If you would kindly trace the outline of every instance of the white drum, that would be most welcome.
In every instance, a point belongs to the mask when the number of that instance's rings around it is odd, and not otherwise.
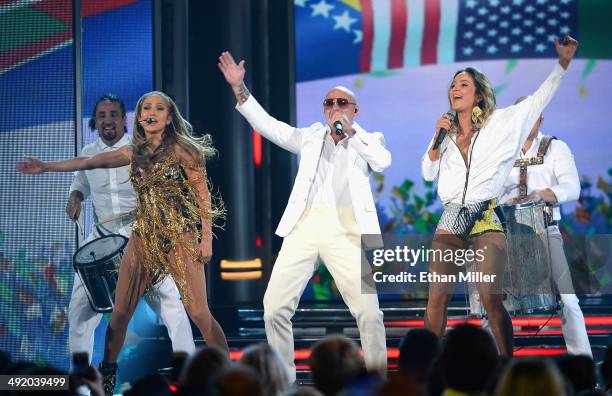
[[[517,205],[501,205],[505,218],[507,246],[507,261],[504,273],[503,294],[503,302],[508,312],[515,315],[532,313],[536,311],[550,311],[557,308],[557,292],[552,275],[546,216],[546,205],[542,203],[530,203]],[[472,315],[481,316],[485,314],[475,284],[468,284],[470,310]]]

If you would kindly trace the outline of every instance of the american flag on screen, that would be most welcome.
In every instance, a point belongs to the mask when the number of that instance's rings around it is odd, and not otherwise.
[[[349,74],[373,72],[398,68],[479,60],[556,57],[553,42],[568,33],[581,41],[579,56],[593,58],[612,59],[612,46],[603,44],[612,33],[609,21],[612,16],[612,1],[590,0],[295,0],[297,72],[298,82]]]

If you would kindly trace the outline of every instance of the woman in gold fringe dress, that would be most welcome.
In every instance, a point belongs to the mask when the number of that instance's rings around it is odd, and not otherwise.
[[[131,178],[137,198],[136,220],[120,266],[114,309],[106,333],[104,359],[100,366],[104,378],[105,392],[109,395],[114,387],[117,357],[124,342],[127,326],[139,300],[148,287],[169,275],[173,277],[179,289],[188,314],[198,327],[207,342],[228,352],[228,345],[223,331],[210,312],[207,301],[204,266],[212,257],[212,226],[215,218],[223,215],[222,205],[213,205],[205,170],[205,158],[215,154],[208,135],[203,138],[192,137],[190,126],[182,117],[174,101],[161,91],[144,94],[137,103],[134,123],[133,144],[114,151],[102,153],[89,158],[83,157],[47,163],[31,158],[17,164],[17,169],[23,173],[61,172],[99,168],[110,168],[131,165]]]

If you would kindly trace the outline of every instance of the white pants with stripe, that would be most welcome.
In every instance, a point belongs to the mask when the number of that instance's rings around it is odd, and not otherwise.
[[[375,293],[367,294],[362,293],[361,276],[361,237],[352,208],[307,208],[299,221],[289,235],[285,237],[273,269],[264,298],[264,316],[266,333],[269,344],[279,352],[290,368],[290,380],[295,381],[294,344],[291,320],[306,286],[317,267],[318,258],[320,257],[333,277],[344,301],[357,322],[367,368],[385,373],[387,362],[386,339],[382,313],[379,308],[378,298]]]
[[[559,290],[561,299],[561,308],[559,312],[562,324],[562,330],[568,353],[571,354],[580,354],[592,357],[592,352],[587,333],[583,314],[579,305],[579,301],[573,291],[571,275],[563,247],[563,241],[560,233],[551,232],[549,235],[549,243],[551,255],[553,277]]]

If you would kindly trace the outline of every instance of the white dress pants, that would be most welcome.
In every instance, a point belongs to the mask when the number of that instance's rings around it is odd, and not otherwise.
[[[290,382],[295,381],[294,343],[291,320],[306,286],[317,267],[318,258],[320,257],[333,277],[340,292],[352,315],[356,319],[367,368],[380,371],[385,375],[387,363],[386,337],[383,322],[383,315],[379,308],[378,298],[375,293],[367,294],[362,293],[361,270],[361,237],[352,208],[323,208],[313,207],[307,208],[299,221],[289,235],[284,238],[281,250],[274,266],[264,298],[264,316],[266,333],[269,344],[279,352],[290,368]]]
[[[549,232],[549,240],[551,256],[553,277],[559,291],[561,299],[561,308],[559,313],[562,321],[562,330],[568,353],[592,356],[592,352],[585,325],[584,317],[579,305],[579,301],[574,292],[571,275],[563,247],[563,242],[561,234],[557,232]]]

